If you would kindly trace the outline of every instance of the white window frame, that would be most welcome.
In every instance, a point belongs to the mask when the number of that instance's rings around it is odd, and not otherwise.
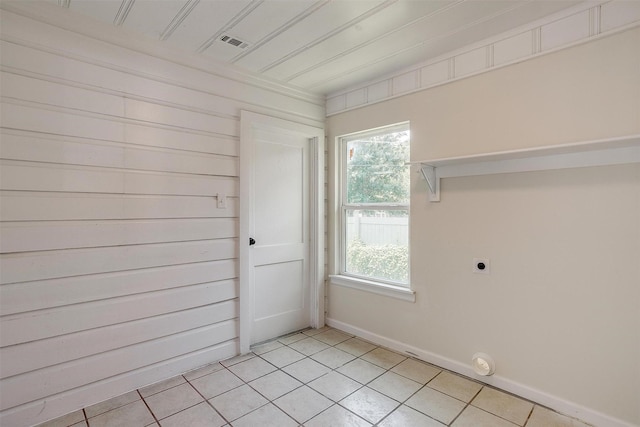
[[[406,210],[410,216],[410,203],[403,204],[395,203],[348,203],[346,199],[347,193],[346,167],[347,161],[347,143],[354,136],[365,136],[369,134],[374,135],[394,131],[394,128],[409,128],[409,121],[340,136],[337,140],[337,146],[338,154],[336,158],[339,167],[337,191],[337,202],[336,235],[337,239],[336,252],[336,262],[337,274],[330,275],[331,284],[360,290],[413,302],[415,301],[415,292],[411,289],[410,270],[409,273],[409,282],[405,284],[381,279],[362,276],[346,272],[346,255],[347,211],[364,209],[377,210]],[[408,231],[408,239],[410,247],[410,231]]]

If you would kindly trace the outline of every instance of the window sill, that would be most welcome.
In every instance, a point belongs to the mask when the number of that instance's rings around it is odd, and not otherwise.
[[[415,292],[408,288],[386,284],[378,282],[355,278],[342,275],[330,275],[330,284],[369,292],[402,300],[411,302],[415,302]]]

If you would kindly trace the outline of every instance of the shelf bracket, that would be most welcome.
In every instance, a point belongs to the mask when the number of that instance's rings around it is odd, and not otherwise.
[[[419,167],[424,178],[427,183],[429,191],[429,202],[440,202],[440,188],[439,190],[440,179],[438,175],[435,167],[423,164]]]

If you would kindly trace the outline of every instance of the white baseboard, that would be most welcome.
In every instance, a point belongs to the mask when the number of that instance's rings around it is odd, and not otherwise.
[[[239,346],[238,340],[234,339],[211,347],[151,365],[131,372],[125,373],[52,396],[45,399],[25,404],[0,413],[0,426],[33,426],[91,405],[145,386],[183,373],[187,371],[210,363],[237,355]]]
[[[517,395],[541,405],[552,409],[560,413],[586,422],[598,427],[640,427],[638,426],[555,396],[498,375],[487,377],[477,375],[469,365],[445,357],[398,341],[334,319],[326,318],[326,324],[332,327],[357,336],[373,343],[416,358],[468,377],[475,380]]]

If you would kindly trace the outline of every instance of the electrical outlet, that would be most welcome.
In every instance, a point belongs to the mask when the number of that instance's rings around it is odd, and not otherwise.
[[[473,270],[471,270],[475,273],[484,274],[490,274],[490,260],[486,258],[473,258]]]

